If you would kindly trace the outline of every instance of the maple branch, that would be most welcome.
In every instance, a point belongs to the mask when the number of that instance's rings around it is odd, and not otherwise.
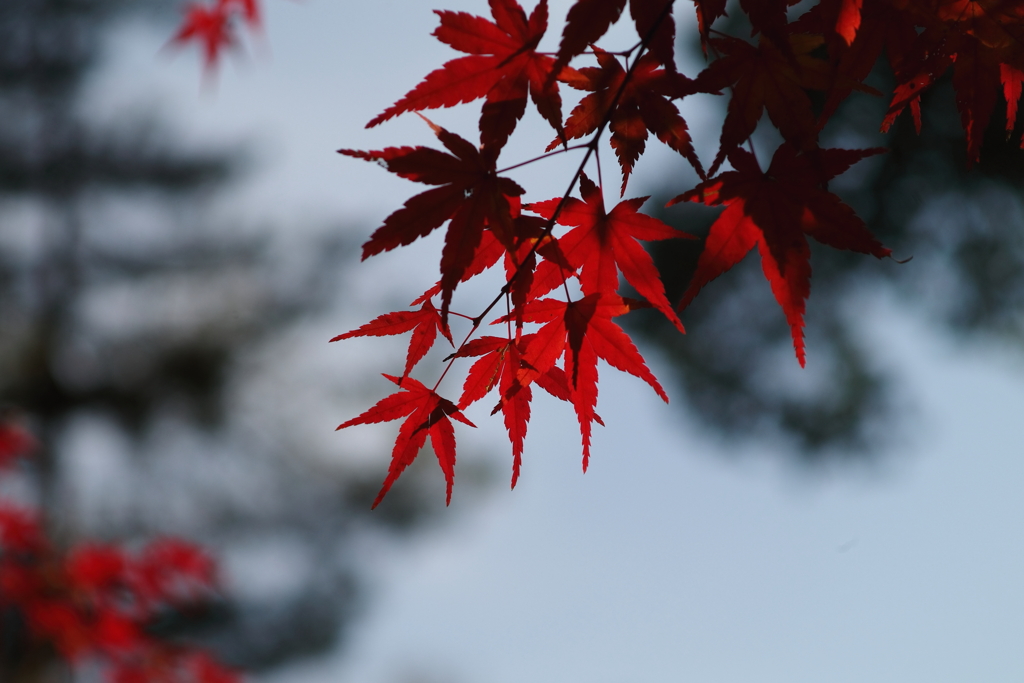
[[[586,144],[579,144],[577,145],[569,146],[552,152],[546,153],[528,160],[495,171],[496,174],[502,174],[515,169],[544,159],[555,155],[584,148],[588,145]]]
[[[862,82],[883,46],[899,82],[882,127],[883,133],[908,106],[920,129],[920,93],[951,68],[971,160],[979,161],[985,123],[1003,86],[1007,131],[1014,131],[1024,75],[1024,59],[1004,44],[981,40],[978,29],[1002,28],[1019,45],[1024,19],[1010,2],[979,24],[973,9],[932,16],[933,9],[898,3],[823,0],[818,4],[842,11],[798,27],[787,19],[785,2],[741,1],[757,41],[732,37],[710,26],[726,12],[725,0],[696,0],[704,56],[712,62],[693,80],[679,73],[669,30],[673,0],[630,0],[630,12],[642,38],[626,51],[608,52],[594,45],[622,13],[626,0],[577,0],[569,11],[558,53],[535,51],[548,26],[547,0],[540,0],[528,18],[517,0],[491,0],[492,20],[444,10],[436,38],[469,55],[446,63],[371,122],[370,127],[401,113],[448,107],[482,97],[480,147],[427,121],[448,152],[425,147],[392,147],[376,152],[338,150],[346,155],[377,162],[399,176],[436,187],[418,194],[389,216],[363,248],[364,257],[410,243],[450,221],[441,258],[441,281],[418,300],[423,310],[390,314],[341,337],[413,331],[403,378],[385,376],[401,389],[341,427],[393,419],[399,408],[405,416],[379,500],[429,436],[451,491],[455,458],[452,419],[470,424],[459,412],[499,387],[502,398],[491,414],[502,410],[513,451],[513,488],[519,474],[533,385],[573,404],[580,426],[586,472],[593,422],[604,424],[596,413],[598,359],[645,380],[665,401],[669,400],[627,334],[610,320],[640,306],[654,306],[683,332],[678,314],[704,287],[757,247],[774,296],[787,318],[798,362],[805,365],[804,320],[810,285],[810,237],[829,246],[883,258],[892,256],[827,182],[878,149],[821,149],[818,137],[832,113],[854,91],[875,92]],[[623,199],[626,183],[650,133],[679,153],[694,167],[702,182],[671,200],[726,208],[709,229],[689,285],[677,307],[669,303],[657,265],[640,241],[694,237],[638,211],[647,198]],[[455,287],[497,264],[506,281],[477,317],[456,313],[472,327],[445,363],[432,392],[407,374],[432,346],[438,330],[452,343],[447,317]],[[731,94],[710,176],[703,169],[689,128],[674,101],[696,93]],[[523,188],[505,174],[560,153],[585,150],[562,196],[529,204]],[[559,137],[545,153],[496,171],[497,158],[523,113],[529,96]],[[606,212],[599,142],[607,129],[622,175],[621,202]],[[475,357],[457,406],[435,393],[457,358]],[[762,170],[753,138],[759,123],[777,128],[783,140]],[[558,82],[589,92],[563,122]],[[853,40],[892,22],[893,44]],[[506,325],[506,340],[495,334],[475,336],[485,322]],[[621,298],[619,274],[647,301]],[[600,68],[567,66],[583,54],[596,56]],[[821,115],[808,90],[828,93]],[[598,185],[584,172],[593,154]],[[524,334],[524,322],[542,325],[535,333]],[[442,293],[440,316],[429,298]],[[504,297],[506,316],[493,312]],[[567,303],[556,300],[560,284]],[[725,161],[733,170],[716,173]]]
[[[567,285],[567,281],[571,275],[563,277],[562,285],[565,295],[567,303],[571,303],[572,301],[571,295],[569,291]],[[564,274],[565,272],[564,267],[560,270]]]
[[[606,54],[610,54],[618,56],[628,57],[640,44],[639,42],[627,50],[619,51],[605,51]],[[559,52],[541,51],[537,51],[536,54],[541,55],[558,57]],[[595,55],[599,53],[592,50],[586,50],[578,54]]]
[[[458,354],[465,346],[469,340],[479,327],[482,320],[482,318],[473,319],[473,325],[469,332],[454,353],[447,358],[447,363],[445,367],[431,391],[436,392],[440,384],[452,366]]]
[[[627,58],[638,48],[644,47],[646,46],[645,41],[640,41],[625,51],[620,53],[609,53],[623,56]],[[655,31],[651,33],[651,37],[656,32],[656,28]],[[669,4],[669,11],[671,7]],[[659,20],[659,26],[661,21]]]
[[[486,317],[500,301],[510,295],[512,286],[525,270],[525,265],[536,255],[540,245],[553,231],[556,221],[577,184],[591,155],[596,154],[601,135],[609,124],[613,113],[626,89],[647,46],[671,10],[673,2],[669,0],[647,34],[639,44],[639,52],[629,65],[622,81],[601,121],[591,139],[584,145],[573,146],[575,148],[586,147],[586,152],[571,180],[567,190],[560,199],[539,237],[508,279],[498,294],[479,315],[472,319],[472,327],[454,353],[448,357],[446,365],[432,390],[436,391],[452,366],[461,351],[479,328]],[[533,161],[537,161],[558,152],[554,152],[509,168],[522,166]],[[569,302],[571,299],[565,277],[562,284]]]
[[[474,321],[474,331],[479,325],[478,321],[482,321],[506,294],[510,293],[512,285],[524,270],[524,266],[537,252],[542,241],[552,234],[556,221],[576,186],[591,155],[595,153],[602,133],[610,123],[611,117],[631,80],[641,57],[661,25],[671,12],[673,1],[667,1],[660,14],[639,44],[639,52],[634,60],[630,63],[622,82],[617,90],[593,136],[586,146],[586,152],[567,189],[555,207],[539,238],[535,241],[530,250],[495,298]]]
[[[506,305],[506,314],[507,336],[510,341],[512,339],[511,316],[510,296],[506,295],[505,299]]]

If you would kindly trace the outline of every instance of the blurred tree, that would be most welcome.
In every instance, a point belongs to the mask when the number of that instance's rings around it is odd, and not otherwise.
[[[87,536],[140,541],[156,533],[183,533],[211,545],[240,576],[215,610],[162,620],[158,630],[169,636],[203,641],[228,663],[247,669],[270,666],[331,646],[354,606],[353,562],[344,545],[367,525],[409,527],[423,512],[413,484],[371,523],[360,511],[367,509],[376,485],[351,472],[314,472],[298,458],[309,445],[291,435],[255,431],[241,419],[240,384],[258,384],[260,353],[329,302],[346,243],[342,240],[297,245],[289,257],[265,236],[230,234],[207,221],[203,205],[236,171],[242,158],[238,150],[187,152],[156,121],[127,116],[97,124],[80,105],[90,75],[100,66],[104,45],[116,21],[128,13],[174,22],[179,4],[114,0],[4,0],[0,5],[0,303],[0,403],[24,416],[42,445],[20,486],[5,492],[43,509],[51,535],[66,546]],[[19,622],[0,614],[0,681],[20,666]]]

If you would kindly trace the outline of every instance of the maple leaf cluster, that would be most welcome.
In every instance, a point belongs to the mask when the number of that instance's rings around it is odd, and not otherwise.
[[[71,665],[100,665],[111,683],[239,683],[240,677],[203,651],[162,641],[148,629],[160,617],[200,605],[216,591],[216,569],[213,560],[198,546],[173,538],[157,539],[132,552],[114,544],[85,542],[61,552],[48,538],[34,510],[0,500],[0,610],[14,610],[25,624],[33,644],[46,646]],[[0,424],[0,475],[34,448],[35,441],[25,430],[9,422]]]
[[[412,333],[402,375],[385,375],[399,390],[338,428],[403,419],[390,468],[374,506],[430,438],[451,494],[455,461],[454,420],[472,426],[463,411],[493,392],[492,414],[501,412],[513,449],[512,485],[518,479],[535,386],[572,405],[579,422],[586,470],[598,395],[598,360],[646,381],[666,402],[668,398],[615,318],[641,307],[654,307],[682,332],[679,314],[703,288],[756,249],[767,281],[789,325],[798,362],[805,365],[804,317],[811,276],[809,237],[824,245],[883,258],[892,253],[871,235],[862,219],[829,188],[829,182],[855,163],[886,150],[821,148],[821,134],[840,105],[855,92],[887,97],[891,105],[879,125],[883,133],[907,110],[920,130],[920,96],[949,71],[965,133],[968,165],[980,158],[982,135],[1000,98],[1005,102],[1007,135],[1013,133],[1024,76],[1024,3],[1019,0],[821,0],[796,16],[795,0],[741,0],[728,10],[744,14],[752,31],[746,36],[729,35],[714,27],[727,11],[727,0],[693,0],[706,67],[690,77],[680,72],[675,59],[675,0],[628,0],[636,43],[614,47],[596,45],[626,13],[627,0],[577,0],[568,11],[557,50],[541,49],[549,24],[548,0],[540,0],[529,13],[514,0],[489,0],[490,17],[440,10],[436,38],[462,54],[429,73],[415,87],[368,123],[372,128],[396,116],[482,100],[478,145],[425,119],[443,147],[391,147],[376,151],[338,150],[341,154],[376,163],[403,178],[429,186],[388,216],[363,246],[363,259],[409,244],[446,225],[439,281],[411,304],[413,310],[389,313],[335,339]],[[605,131],[621,172],[620,198],[651,136],[680,155],[701,179],[696,187],[683,189],[668,205],[691,201],[723,209],[707,235],[691,281],[679,302],[668,302],[660,276],[641,241],[693,238],[640,211],[647,197],[625,198],[608,211],[599,157]],[[575,150],[583,157],[563,196],[526,202],[524,189],[507,173],[522,166]],[[705,170],[677,104],[698,93],[728,98],[716,154]],[[555,134],[545,154],[526,162],[498,164],[530,101]],[[507,282],[486,310],[473,316],[452,309],[456,289],[500,262]],[[433,387],[409,376],[441,335],[454,348]],[[755,156],[752,138],[758,127],[774,128],[782,140],[765,170]],[[454,362],[474,357],[457,400],[437,393]],[[895,76],[892,91],[885,94],[864,82],[880,62]],[[563,120],[562,87],[586,92]],[[454,317],[468,321],[470,330],[457,346],[449,324]],[[484,322],[503,325],[504,335],[477,336]],[[642,299],[623,297],[624,282]],[[487,319],[504,300],[504,316]]]

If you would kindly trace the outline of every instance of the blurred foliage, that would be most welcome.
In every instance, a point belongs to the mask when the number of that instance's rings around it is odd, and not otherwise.
[[[315,471],[303,457],[309,446],[293,436],[248,429],[238,387],[260,371],[260,351],[326,309],[339,287],[339,267],[353,250],[344,237],[295,246],[301,254],[283,254],[270,233],[231,231],[210,222],[204,207],[242,168],[246,157],[241,149],[192,151],[168,134],[162,122],[126,112],[113,122],[96,123],[81,106],[92,71],[101,67],[106,39],[126,15],[161,22],[169,36],[181,4],[156,0],[3,0],[0,4],[0,353],[0,405],[22,413],[43,445],[30,473],[30,504],[40,506],[55,537],[67,545],[92,536],[138,542],[156,533],[183,533],[211,545],[227,564],[258,572],[276,563],[286,567],[269,591],[228,584],[220,605],[201,614],[170,615],[158,626],[164,633],[212,646],[225,662],[247,669],[271,666],[330,648],[360,602],[352,538],[369,530],[410,528],[423,518],[424,507],[415,482],[392,495],[390,515],[364,515],[379,482],[355,471]],[[126,445],[131,456],[117,482],[101,479],[93,502],[103,513],[86,519],[79,508],[83,473],[72,456],[82,450],[83,423],[106,427],[107,442]],[[19,619],[0,613],[0,681],[23,669]],[[185,442],[175,452],[168,435]]]

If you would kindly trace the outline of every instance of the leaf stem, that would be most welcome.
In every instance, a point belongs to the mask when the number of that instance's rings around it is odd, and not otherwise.
[[[566,147],[552,152],[546,153],[528,160],[495,171],[496,174],[501,174],[529,164],[537,162],[549,157],[578,149],[586,148],[587,144],[579,144]]]
[[[463,349],[469,340],[480,326],[480,318],[476,319],[472,319],[474,324],[458,347],[455,353],[451,354],[444,369],[432,389],[435,394],[440,384],[452,366],[458,353]]]

